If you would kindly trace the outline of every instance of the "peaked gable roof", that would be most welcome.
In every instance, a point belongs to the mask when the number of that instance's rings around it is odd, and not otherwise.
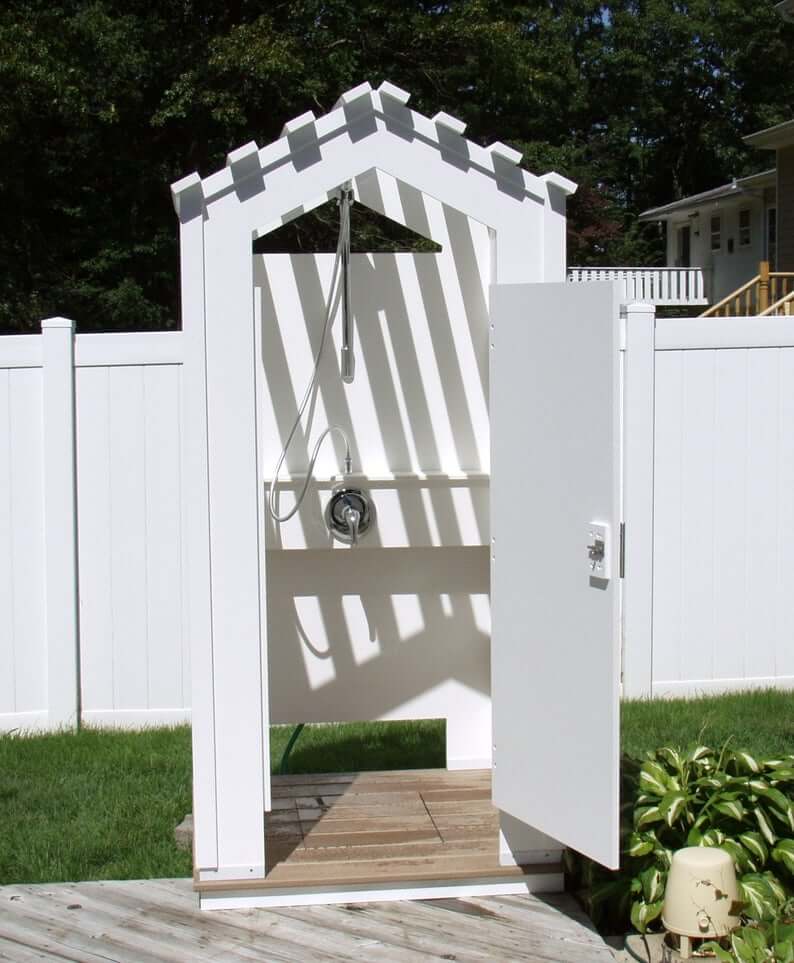
[[[498,141],[485,148],[464,137],[465,123],[442,111],[430,118],[407,107],[411,94],[385,80],[375,91],[367,81],[342,94],[332,110],[319,118],[309,111],[285,123],[279,139],[261,148],[253,140],[228,154],[225,168],[203,178],[194,172],[171,185],[174,206],[180,218],[191,217],[234,190],[252,194],[265,187],[268,173],[291,164],[297,172],[322,161],[322,147],[342,136],[354,143],[383,130],[402,140],[414,140],[435,149],[440,160],[455,168],[475,172],[494,181],[501,190],[521,201],[527,196],[543,202],[550,186],[567,196],[577,190],[574,183],[554,171],[538,177],[520,168],[521,153]]]

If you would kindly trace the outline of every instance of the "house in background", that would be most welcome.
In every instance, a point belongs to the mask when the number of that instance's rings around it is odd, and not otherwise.
[[[775,256],[774,269],[783,272],[794,272],[794,119],[788,121],[747,136],[743,139],[747,145],[756,149],[774,151],[775,159],[777,207]],[[794,4],[788,5],[794,9]]]
[[[568,268],[568,279],[576,282],[607,279],[623,279],[627,298],[649,301],[660,307],[704,307],[703,315],[742,316],[768,314],[794,314],[794,119],[744,137],[747,146],[774,152],[775,167],[643,212],[640,221],[661,223],[666,229],[666,267]],[[794,0],[786,0],[793,9]]]
[[[666,226],[666,256],[664,268],[568,268],[568,280],[576,282],[606,279],[622,279],[627,299],[646,300],[663,307],[684,307],[709,305],[702,315],[736,316],[794,314],[794,118],[742,138],[749,147],[775,152],[775,167],[641,213],[640,221],[656,221]],[[781,0],[774,7],[783,19],[794,23],[794,0]]]
[[[777,227],[776,171],[772,169],[740,179],[699,194],[690,196],[644,212],[639,216],[642,222],[658,221],[666,226],[666,265],[671,268],[698,268],[702,270],[705,296],[709,304],[717,303],[740,287],[758,272],[760,261],[768,261],[772,269],[776,267],[777,253],[776,247]]]

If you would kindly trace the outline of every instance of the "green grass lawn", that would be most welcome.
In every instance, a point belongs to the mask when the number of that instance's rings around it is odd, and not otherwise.
[[[188,727],[131,732],[86,730],[76,733],[26,737],[0,736],[0,883],[183,876],[190,874],[190,856],[175,847],[172,829],[190,809],[190,735]],[[762,692],[708,699],[625,703],[622,716],[623,749],[635,755],[664,744],[685,745],[698,741],[720,745],[731,737],[731,745],[764,757],[794,751],[794,693]],[[383,723],[306,727],[290,755],[290,772],[442,767],[444,763],[444,725],[439,721],[407,723]],[[291,730],[285,726],[271,731],[271,757],[276,771]]]

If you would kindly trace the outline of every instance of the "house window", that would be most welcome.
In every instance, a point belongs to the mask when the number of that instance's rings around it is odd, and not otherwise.
[[[721,249],[721,215],[713,215],[710,220],[710,250],[715,251]]]
[[[746,208],[739,211],[739,246],[749,246],[751,242],[751,211]]]

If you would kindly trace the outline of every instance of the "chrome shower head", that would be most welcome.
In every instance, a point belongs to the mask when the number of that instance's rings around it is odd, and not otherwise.
[[[352,183],[348,182],[341,188],[339,197],[341,246],[341,275],[342,279],[341,296],[342,324],[342,345],[340,355],[340,369],[343,382],[350,384],[354,380],[355,370],[355,358],[353,350],[353,326],[350,267],[350,211],[353,201]]]

